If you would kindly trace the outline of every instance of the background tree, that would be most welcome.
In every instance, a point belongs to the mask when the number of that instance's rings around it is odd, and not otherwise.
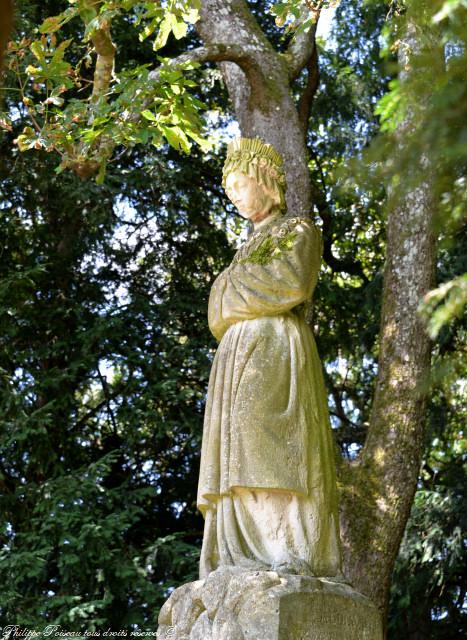
[[[9,0],[3,0],[0,4],[0,9],[2,13],[2,22],[0,28],[0,65],[2,61],[5,47],[10,36],[10,32],[12,25],[12,15],[13,11],[12,2]]]
[[[227,205],[218,189],[220,160],[217,147],[208,152],[206,163],[197,151],[189,160],[160,145],[165,137],[173,147],[189,150],[189,139],[201,141],[200,100],[225,109],[226,95],[221,86],[210,84],[216,70],[179,72],[190,60],[219,62],[243,134],[260,135],[277,146],[287,159],[290,210],[320,214],[325,240],[325,262],[313,321],[327,369],[333,424],[343,455],[341,478],[346,569],[354,584],[385,608],[392,568],[418,481],[419,490],[395,575],[393,632],[418,633],[423,623],[430,633],[458,633],[462,624],[462,539],[455,512],[461,493],[458,466],[460,448],[457,409],[461,323],[455,319],[463,286],[454,283],[427,300],[438,312],[436,359],[450,371],[451,381],[438,387],[432,401],[430,431],[425,433],[429,343],[416,310],[434,272],[431,218],[444,224],[440,279],[449,280],[463,271],[460,248],[448,245],[461,217],[462,108],[458,103],[464,51],[454,51],[446,65],[438,46],[463,42],[462,3],[444,18],[442,3],[420,13],[420,3],[412,3],[406,16],[388,18],[387,3],[349,1],[339,4],[332,46],[315,40],[316,4],[311,15],[295,2],[275,5],[277,23],[293,18],[296,30],[284,35],[260,2],[203,2],[197,27],[204,43],[190,30],[188,46],[177,40],[195,18],[187,5],[125,2],[21,3],[18,40],[10,49],[10,86],[7,96],[2,182],[6,241],[2,258],[4,447],[2,451],[5,526],[0,569],[9,587],[0,605],[5,624],[16,614],[18,623],[33,625],[44,619],[78,627],[154,625],[154,609],[166,596],[167,588],[194,577],[202,525],[194,507],[204,390],[213,346],[204,319],[210,280],[228,260],[230,249],[225,240]],[[430,600],[421,614],[414,605],[422,587],[416,577],[407,585],[400,577],[407,568],[421,568],[430,578]],[[154,68],[151,41],[139,42],[131,10],[170,61]],[[403,74],[395,84],[397,69],[383,64],[379,48],[399,42]],[[387,262],[383,291],[381,273],[384,248],[383,185],[389,183]],[[46,150],[61,153],[60,172],[69,167],[83,177],[97,172],[100,185],[80,181],[69,172],[53,175],[54,157]],[[428,507],[439,525],[437,538],[419,517]],[[362,163],[362,153],[381,126],[387,131]],[[40,40],[21,40],[47,17]],[[418,477],[422,454],[435,435],[437,439]],[[380,346],[376,342],[381,295],[383,303]],[[20,149],[36,151],[19,156],[10,144],[15,137]],[[384,155],[397,161],[383,163],[376,149],[384,146]],[[382,167],[383,175],[362,171],[366,167]],[[413,535],[425,526],[427,535],[419,542]],[[436,456],[438,451],[450,451],[446,464]],[[76,33],[86,27],[84,49]],[[439,67],[425,64],[436,52]],[[85,47],[96,50],[95,65]]]

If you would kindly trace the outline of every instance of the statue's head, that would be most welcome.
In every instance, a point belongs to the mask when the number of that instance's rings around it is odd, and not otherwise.
[[[282,158],[272,145],[265,143],[259,139],[237,138],[228,145],[227,155],[223,170],[223,186],[228,196],[238,209],[241,215],[247,219],[259,213],[285,212],[286,207],[285,198],[286,182]]]

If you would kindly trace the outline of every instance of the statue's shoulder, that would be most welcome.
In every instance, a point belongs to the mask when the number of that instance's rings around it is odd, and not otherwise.
[[[314,223],[310,217],[287,214],[286,216],[283,216],[274,221],[273,225],[271,226],[270,231],[273,235],[285,236],[291,233],[296,233],[300,231],[320,234],[319,228]]]
[[[283,242],[292,241],[294,242],[300,238],[306,237],[308,246],[314,247],[313,251],[317,256],[322,256],[324,248],[322,234],[320,229],[309,216],[287,215],[276,221],[273,229],[271,229],[271,235]]]

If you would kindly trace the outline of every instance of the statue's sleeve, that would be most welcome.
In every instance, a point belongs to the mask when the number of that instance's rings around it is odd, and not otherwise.
[[[311,298],[317,280],[322,251],[321,233],[310,221],[294,218],[292,222],[286,222],[264,239],[259,246],[244,258],[233,264],[217,278],[211,291],[208,313],[209,327],[219,341],[230,325],[242,320],[249,320],[259,317],[284,313],[302,302]]]

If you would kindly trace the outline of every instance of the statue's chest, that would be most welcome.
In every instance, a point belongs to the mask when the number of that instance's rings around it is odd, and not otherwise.
[[[266,241],[269,236],[266,232],[257,232],[256,234],[252,234],[247,240],[239,249],[234,256],[232,262],[232,266],[245,261],[253,254],[257,251],[260,246]]]
[[[292,249],[297,233],[294,229],[294,223],[292,226],[288,221],[271,228],[253,233],[243,246],[236,253],[232,261],[232,266],[239,264],[248,264],[267,265],[275,259],[280,259],[284,254]],[[296,219],[292,221],[296,224]]]

